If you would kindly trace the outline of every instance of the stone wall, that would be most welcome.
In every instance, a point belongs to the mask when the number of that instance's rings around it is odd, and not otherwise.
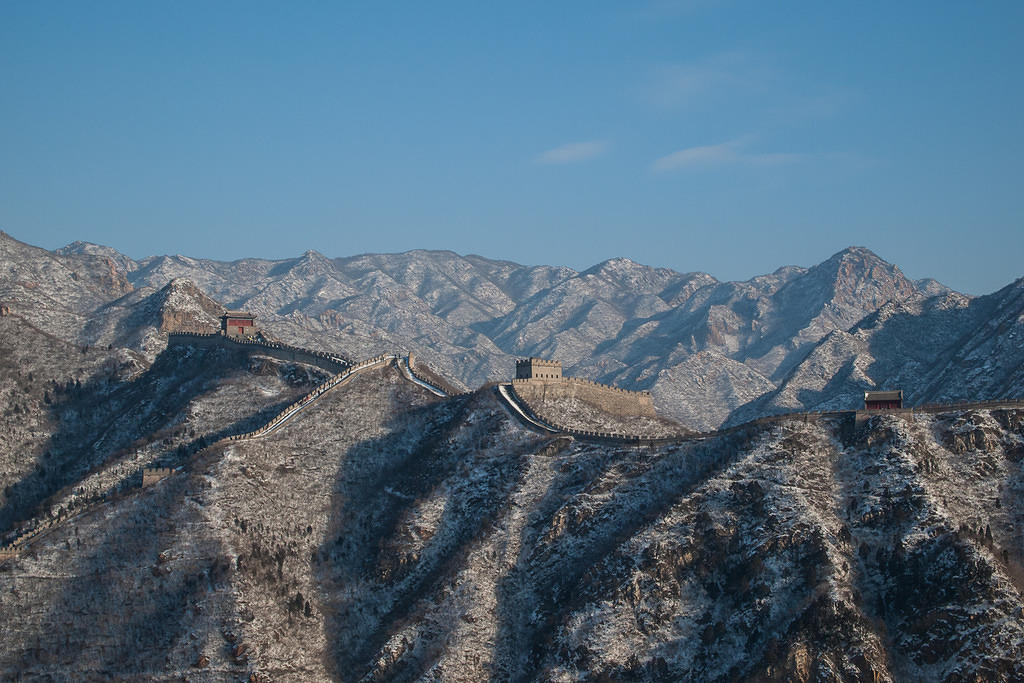
[[[233,441],[258,438],[273,431],[299,411],[317,399],[331,389],[345,382],[357,373],[380,364],[396,362],[398,357],[393,354],[383,354],[373,358],[362,361],[335,375],[319,385],[303,397],[287,407],[263,426],[250,432],[225,437],[211,445],[225,444]]]
[[[522,409],[522,415],[527,421],[534,420],[548,431],[560,432],[575,438],[580,438],[589,442],[643,446],[651,446],[668,443],[676,443],[682,439],[691,438],[690,435],[684,435],[664,437],[572,428],[555,424],[539,414],[535,408],[525,399],[517,393],[515,386],[521,387],[525,384],[521,383],[517,385],[496,386],[496,390],[499,396]],[[509,387],[511,396],[506,395],[504,391],[505,387]],[[513,408],[513,414],[518,414]]]
[[[274,342],[267,342],[252,338],[228,337],[218,333],[202,334],[179,332],[168,333],[168,344],[187,344],[195,346],[218,346],[236,349],[244,349],[287,362],[298,362],[321,368],[333,374],[350,367],[351,362],[337,354],[330,354]]]
[[[589,404],[609,414],[627,417],[641,416],[656,417],[653,401],[650,393],[625,390],[584,379],[563,377],[555,380],[533,379],[513,379],[513,387],[516,393],[527,401],[533,403],[547,399],[562,398],[574,398]]]
[[[142,486],[146,487],[156,483],[161,480],[173,474],[174,470],[171,468],[166,468],[153,467],[143,469],[142,474]]]
[[[516,361],[516,379],[559,379],[563,377],[561,362],[556,360],[548,360],[532,357],[525,359],[520,359]]]
[[[450,397],[460,395],[468,392],[454,386],[451,382],[447,381],[441,374],[435,371],[429,366],[422,363],[417,364],[414,353],[410,352],[408,356],[407,366],[411,375],[421,381],[431,385],[444,392]]]
[[[226,444],[238,440],[257,438],[274,430],[300,410],[330,389],[343,383],[356,373],[384,363],[394,362],[398,357],[393,354],[384,354],[350,366],[346,366],[346,370],[331,377],[298,401],[289,406],[263,426],[251,432],[224,437],[209,446],[214,446]],[[0,546],[0,562],[17,557],[22,549],[34,539],[50,529],[62,523],[71,517],[79,515],[105,502],[108,498],[108,494],[104,493],[96,496],[70,513],[62,509],[59,514],[54,513],[39,519],[35,525],[25,530],[20,530],[8,545]],[[181,468],[157,467],[145,467],[141,472],[143,488],[149,486],[168,477]],[[221,334],[200,334],[198,335],[180,335],[184,337],[199,337],[198,345],[203,346],[221,345],[215,338],[225,339]],[[138,479],[133,476],[131,480],[137,485]],[[178,339],[180,343],[185,343],[183,339]]]

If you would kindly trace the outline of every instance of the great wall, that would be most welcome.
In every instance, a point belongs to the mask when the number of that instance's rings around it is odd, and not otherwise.
[[[352,361],[341,355],[297,347],[256,337],[231,337],[220,333],[182,332],[168,332],[168,345],[187,344],[203,347],[243,348],[250,350],[254,347],[258,347],[263,355],[287,362],[301,362],[334,373],[338,372],[352,365]]]
[[[910,408],[896,409],[791,412],[765,416],[726,428],[704,432],[692,432],[675,436],[651,436],[581,430],[555,424],[534,412],[528,403],[515,396],[511,384],[498,385],[499,395],[521,422],[535,429],[555,435],[567,435],[585,441],[641,446],[658,446],[705,440],[751,430],[761,426],[789,421],[812,422],[828,419],[844,419],[855,430],[872,417],[882,415],[895,415],[913,419],[913,414],[936,414],[969,410],[1000,409],[1024,409],[1024,399],[1001,399],[972,402],[957,402],[941,404],[928,404]]]
[[[559,380],[513,379],[511,383],[519,397],[527,401],[540,401],[563,398],[576,399],[592,405],[603,412],[624,417],[633,416],[656,417],[652,396],[647,392],[635,392],[581,378],[564,377]]]
[[[410,351],[404,362],[403,366],[414,379],[429,389],[434,390],[439,390],[443,394],[449,397],[471,393],[467,391],[458,389],[442,376],[438,373],[428,366],[421,363],[416,363],[415,355]]]
[[[853,431],[875,415],[894,415],[912,418],[916,414],[931,414],[983,409],[1024,409],[1024,399],[1007,399],[922,405],[917,407],[831,411],[806,411],[769,415],[730,427],[708,432],[688,432],[673,436],[659,436],[582,430],[558,424],[537,412],[531,404],[532,398],[550,396],[579,398],[607,412],[629,415],[654,415],[649,393],[629,391],[579,378],[562,377],[560,363],[548,361],[540,367],[546,371],[557,365],[558,375],[535,378],[518,376],[510,381],[482,387],[477,393],[492,387],[500,401],[512,415],[527,427],[553,438],[566,436],[586,442],[642,447],[652,447],[705,440],[756,429],[761,426],[789,421],[811,422],[828,419],[843,419]],[[298,362],[334,372],[329,378],[255,430],[223,437],[205,446],[209,448],[244,440],[258,439],[274,432],[329,391],[348,382],[356,374],[381,365],[393,364],[403,378],[442,398],[471,394],[456,389],[440,375],[421,365],[417,368],[413,355],[382,354],[356,363],[342,356],[269,341],[258,336],[235,338],[218,333],[188,332],[170,332],[167,344],[242,349],[288,362]],[[183,464],[173,467],[145,466],[128,471],[111,490],[88,493],[80,489],[67,500],[72,504],[51,511],[26,529],[20,530],[8,544],[0,547],[0,562],[17,557],[30,542],[44,536],[49,530],[107,501],[112,494],[131,486],[134,480],[144,489],[186,469]]]
[[[652,396],[648,391],[631,391],[581,378],[563,376],[561,361],[531,358],[516,360],[516,373],[511,382],[516,395],[528,402],[551,399],[572,398],[585,402],[603,412],[624,417],[637,416],[656,417]]]
[[[355,374],[381,364],[397,361],[398,356],[394,354],[384,354],[364,361],[350,367],[342,373],[338,373],[319,385],[303,397],[286,408],[259,429],[248,432],[225,437],[213,443],[214,446],[244,439],[254,439],[262,437],[276,430],[295,415],[318,399],[330,390],[349,381]]]
[[[573,436],[586,440],[606,441],[612,439],[648,442],[657,437],[627,434],[619,432],[599,432],[579,429],[560,424],[558,420],[552,418],[536,408],[533,402],[539,394],[542,398],[546,394],[542,391],[535,393],[532,399],[523,394],[534,388],[528,381],[514,380],[510,383],[500,384],[497,388],[498,395],[513,408],[513,413],[521,418],[526,417],[527,423],[534,427],[539,427],[542,431]],[[616,415],[614,408],[616,404],[604,402],[605,406],[609,405],[614,409],[605,411]],[[570,394],[558,392],[557,397],[574,397]],[[586,401],[595,405],[596,401]]]
[[[400,357],[395,354],[384,354],[355,363],[339,355],[310,350],[251,337],[242,339],[227,337],[217,333],[173,332],[168,334],[168,345],[240,348],[289,362],[301,362],[325,369],[343,368],[298,400],[281,411],[258,429],[224,437],[209,444],[204,448],[220,446],[242,440],[258,439],[275,431],[330,390],[347,383],[354,375],[382,364],[393,363],[401,369]],[[107,501],[113,494],[130,487],[135,480],[144,489],[184,470],[184,465],[173,467],[161,467],[119,468],[120,480],[107,491],[84,492],[81,487],[64,500],[65,505],[52,509],[48,515],[18,532],[10,543],[0,547],[0,562],[16,557],[30,541],[37,539],[56,526],[82,514]],[[448,397],[452,394],[424,379],[416,376],[406,358],[402,376],[441,397]]]

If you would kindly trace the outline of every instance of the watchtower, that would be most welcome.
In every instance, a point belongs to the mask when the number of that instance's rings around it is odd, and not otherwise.
[[[896,390],[892,391],[881,391],[865,392],[864,398],[866,410],[890,409],[902,409],[903,405],[903,394],[902,390]]]
[[[560,361],[552,360],[546,360],[533,357],[525,359],[520,359],[516,361],[516,379],[562,379],[562,367]]]
[[[226,336],[231,337],[247,337],[254,336],[259,330],[254,323],[256,315],[242,311],[227,311],[221,318],[221,333]]]

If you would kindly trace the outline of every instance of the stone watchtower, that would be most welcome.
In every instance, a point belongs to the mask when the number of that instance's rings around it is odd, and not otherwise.
[[[516,375],[512,382],[513,389],[518,396],[527,401],[544,401],[552,399],[578,399],[608,413],[624,417],[639,416],[656,417],[652,398],[649,392],[638,392],[625,390],[584,379],[563,376],[561,361],[530,358],[516,360]]]
[[[255,324],[255,320],[256,316],[250,313],[242,311],[227,311],[221,318],[221,333],[226,336],[231,337],[242,337],[242,338],[254,336],[259,332],[259,328]]]
[[[562,367],[560,361],[552,360],[546,360],[533,357],[525,359],[520,359],[516,361],[516,379],[562,379]]]
[[[893,391],[877,391],[865,392],[864,396],[865,410],[889,409],[903,409],[903,394],[902,390],[895,390]]]

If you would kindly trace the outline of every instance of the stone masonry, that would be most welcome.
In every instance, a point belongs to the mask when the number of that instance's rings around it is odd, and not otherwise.
[[[145,468],[142,473],[142,486],[147,487],[160,481],[163,479],[172,475],[174,471],[172,468],[163,468],[151,467],[149,468]]]
[[[645,391],[638,392],[626,390],[588,380],[562,376],[561,362],[532,358],[516,361],[516,377],[513,381],[513,387],[517,394],[530,403],[559,398],[574,398],[589,404],[607,413],[624,417],[644,416],[656,417],[651,394]]]
[[[520,359],[516,361],[516,379],[535,379],[556,380],[563,378],[562,371],[561,362],[554,360],[548,360],[532,357],[525,359]]]

